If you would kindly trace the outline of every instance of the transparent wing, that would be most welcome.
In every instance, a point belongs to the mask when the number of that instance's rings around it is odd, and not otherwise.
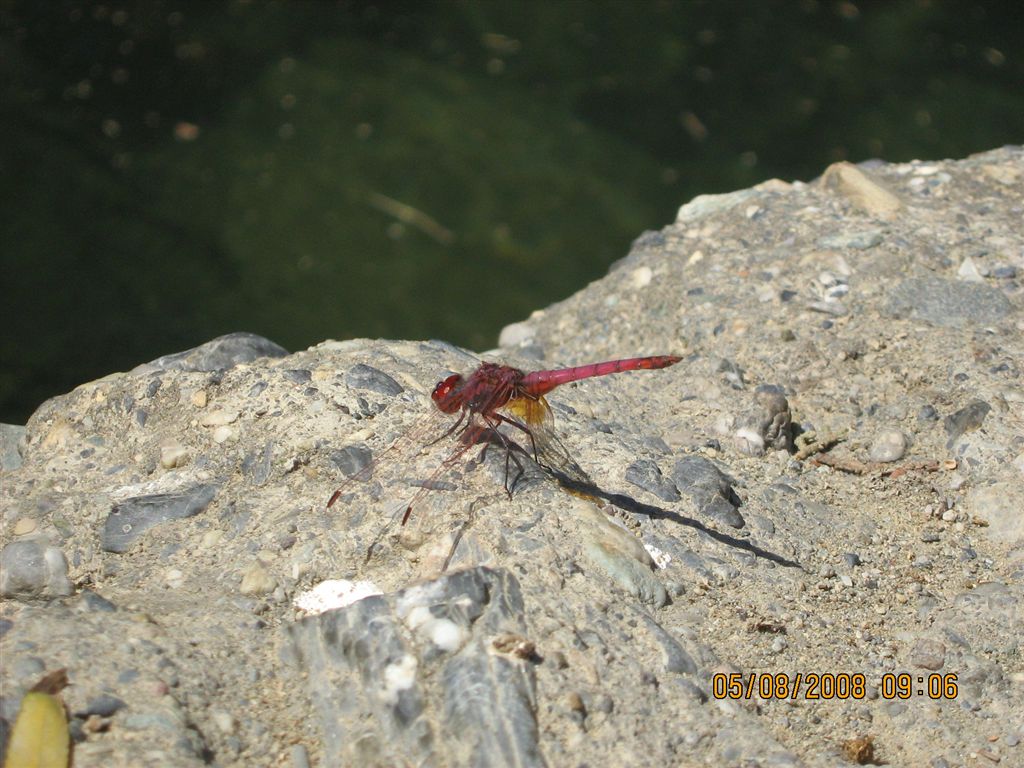
[[[557,437],[554,425],[554,415],[546,399],[542,395],[536,398],[520,397],[509,401],[504,408],[507,414],[521,425],[528,433],[525,447],[528,453],[532,455],[542,467],[563,475],[570,480],[586,484],[592,484],[592,480],[573,458],[570,453]]]

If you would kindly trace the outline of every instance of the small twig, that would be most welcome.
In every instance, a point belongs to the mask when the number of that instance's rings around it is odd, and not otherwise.
[[[845,435],[831,433],[827,434],[819,440],[814,432],[807,432],[798,437],[798,442],[804,443],[794,455],[795,460],[802,461],[818,453],[822,453],[829,450],[845,440]]]
[[[837,457],[827,453],[823,453],[812,460],[813,464],[817,466],[828,466],[840,471],[858,475],[875,474],[884,477],[898,477],[912,471],[937,471],[941,469],[956,469],[956,463],[951,461],[941,462],[936,460],[907,462],[897,465],[881,462],[863,462],[849,457]]]

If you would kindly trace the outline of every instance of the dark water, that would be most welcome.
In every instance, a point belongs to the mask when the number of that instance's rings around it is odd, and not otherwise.
[[[810,179],[832,161],[953,157],[1024,140],[1024,10],[1012,2],[605,2],[51,2],[0,2],[0,208],[4,309],[0,332],[0,420],[21,423],[42,399],[85,381],[234,330],[254,330],[294,350],[327,338],[362,336],[442,338],[480,350],[495,345],[498,329],[598,278],[640,232],[670,223],[678,206],[696,194],[733,190],[773,177]]]

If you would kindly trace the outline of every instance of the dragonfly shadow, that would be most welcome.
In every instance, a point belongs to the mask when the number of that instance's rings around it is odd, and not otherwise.
[[[646,516],[652,519],[665,519],[700,531],[715,540],[730,547],[748,552],[754,556],[784,567],[803,568],[800,563],[757,546],[744,539],[738,538],[709,527],[700,521],[676,512],[638,501],[625,494],[606,491],[590,479],[584,480],[566,475],[557,470],[545,467],[547,471],[565,490],[601,499],[629,512]]]

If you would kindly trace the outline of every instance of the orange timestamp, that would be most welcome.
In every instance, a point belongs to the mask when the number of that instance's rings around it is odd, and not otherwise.
[[[757,697],[763,699],[789,699],[802,698],[808,700],[852,699],[859,700],[868,698],[868,685],[865,675],[860,673],[750,673],[716,673],[712,678],[712,695],[717,699],[743,700]],[[915,696],[935,700],[956,698],[958,693],[957,674],[916,675],[909,673],[888,673],[881,676],[880,684],[875,689],[879,698],[907,700]]]

